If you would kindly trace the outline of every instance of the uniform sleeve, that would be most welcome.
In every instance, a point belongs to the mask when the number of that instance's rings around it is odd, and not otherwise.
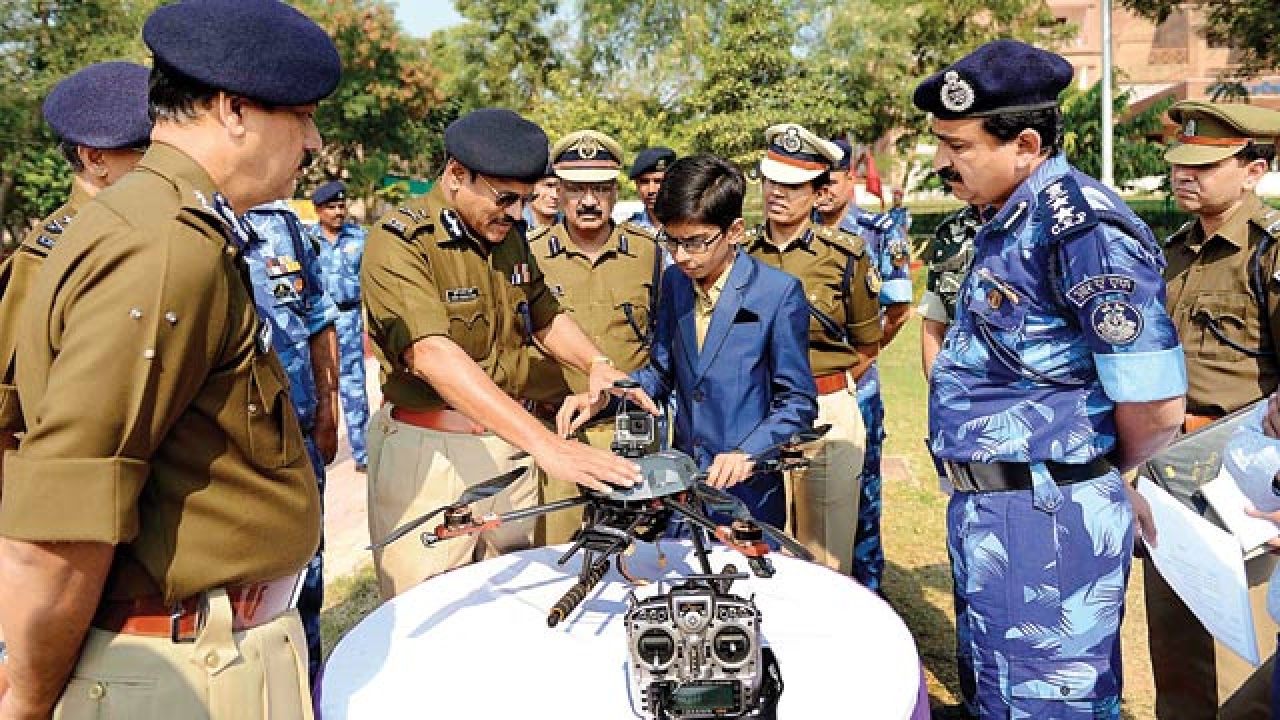
[[[4,503],[0,505],[0,534],[28,541],[93,541],[117,544],[132,541],[139,531],[138,498],[149,474],[152,455],[209,377],[227,326],[228,278],[221,252],[211,249],[206,238],[176,233],[165,236],[84,238],[94,246],[74,263],[64,263],[39,281],[22,316],[26,327],[18,347],[18,385],[33,403],[26,411],[29,429],[18,452],[7,456]]]
[[[864,252],[861,256],[856,258],[854,268],[848,284],[848,295],[845,299],[846,307],[847,329],[851,342],[857,345],[879,344],[882,336],[879,291],[876,281],[879,276],[871,271],[871,252]]]
[[[770,414],[739,444],[739,449],[753,456],[801,431],[810,429],[817,416],[816,390],[809,361],[808,339],[809,335],[808,304],[799,281],[789,277],[771,327],[771,335],[768,346],[772,394]]]
[[[314,335],[337,320],[338,312],[336,305],[325,289],[324,272],[310,235],[296,218],[290,220],[295,231],[300,233],[302,241],[298,243],[304,283],[306,292],[303,303],[307,309],[306,321],[309,335]]]
[[[909,303],[913,300],[913,290],[910,272],[911,251],[909,242],[904,231],[897,228],[888,234],[879,255],[880,271],[883,281],[878,299],[882,305]]]
[[[369,236],[361,273],[362,298],[370,334],[392,362],[399,362],[405,351],[421,338],[448,335],[449,321],[434,275],[426,259],[413,243],[380,228]]]
[[[1183,351],[1175,328],[1165,309],[1165,286],[1161,273],[1163,261],[1155,247],[1149,248],[1119,225],[1101,221],[1089,231],[1063,241],[1059,251],[1066,301],[1091,349],[1100,380],[1108,396],[1115,402],[1144,402],[1183,396],[1188,388]]]

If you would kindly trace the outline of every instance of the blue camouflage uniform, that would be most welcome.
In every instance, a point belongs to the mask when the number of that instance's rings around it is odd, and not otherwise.
[[[881,533],[882,489],[881,458],[885,436],[883,400],[880,391],[878,365],[873,363],[857,381],[858,402],[867,432],[866,451],[860,477],[860,499],[854,553],[853,577],[868,588],[877,592],[881,585],[885,562]],[[866,240],[868,254],[883,280],[879,294],[881,306],[912,302],[913,290],[910,275],[910,247],[906,235],[888,215],[872,213],[851,203],[840,223],[840,229],[859,235]]]
[[[244,216],[254,230],[244,251],[259,315],[269,321],[272,343],[289,378],[290,396],[302,428],[306,449],[319,484],[322,507],[325,481],[325,464],[313,439],[318,399],[311,359],[310,338],[334,323],[339,312],[325,291],[320,265],[311,239],[288,204],[279,201],[253,208]],[[310,671],[313,682],[321,664],[320,612],[323,601],[322,544],[308,567],[303,590],[298,600],[298,609],[307,635]]]
[[[367,232],[353,223],[344,223],[336,239],[328,241],[318,223],[309,228],[318,242],[320,263],[324,271],[325,285],[339,312],[336,324],[339,348],[340,376],[340,395],[354,462],[359,467],[367,466],[368,458],[365,438],[369,415],[364,359],[363,324],[360,303],[360,270]]]
[[[972,270],[960,290],[955,318],[933,368],[929,400],[929,426],[933,454],[947,462],[954,482],[958,463],[1017,463],[1030,470],[1031,491],[972,492],[958,486],[947,509],[948,541],[956,593],[958,654],[962,684],[981,718],[1119,718],[1121,668],[1119,630],[1132,551],[1134,518],[1120,475],[1114,468],[1073,484],[1057,484],[1047,463],[1094,464],[1117,447],[1114,405],[1179,397],[1187,390],[1182,348],[1164,308],[1163,257],[1151,232],[1111,191],[1071,167],[1059,153],[1043,162],[977,234]]]

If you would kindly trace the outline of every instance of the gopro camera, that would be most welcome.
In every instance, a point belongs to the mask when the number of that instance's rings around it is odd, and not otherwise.
[[[627,458],[637,458],[642,457],[655,440],[654,417],[642,409],[629,405],[625,391],[638,388],[638,383],[628,379],[615,381],[614,387],[625,390],[620,407],[615,417],[614,438],[611,444],[611,450],[615,453]]]

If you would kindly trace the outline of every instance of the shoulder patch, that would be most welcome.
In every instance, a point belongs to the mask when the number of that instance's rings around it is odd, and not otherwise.
[[[821,238],[830,245],[850,255],[861,258],[866,252],[867,248],[866,240],[862,237],[846,231],[828,227],[815,228],[817,236]]]
[[[1069,175],[1064,175],[1051,183],[1037,194],[1037,214],[1052,239],[1059,240],[1085,232],[1097,225],[1098,219],[1093,209],[1085,198],[1075,179]]]
[[[409,206],[399,206],[396,211],[405,216],[412,222],[416,224],[420,224],[429,220],[429,214],[426,210]]]

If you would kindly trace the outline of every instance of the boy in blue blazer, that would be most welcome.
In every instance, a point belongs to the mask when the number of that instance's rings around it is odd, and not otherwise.
[[[781,527],[786,521],[786,501],[779,473],[752,475],[752,457],[810,427],[817,415],[816,390],[808,359],[808,310],[801,284],[792,275],[773,269],[738,250],[746,228],[741,213],[746,184],[739,168],[713,155],[697,155],[677,160],[667,172],[653,209],[661,227],[659,236],[680,272],[664,273],[657,308],[657,322],[649,363],[631,375],[660,406],[674,391],[677,407],[673,444],[708,472],[707,484],[727,490],[748,503],[757,518]],[[572,432],[605,406],[606,396],[593,401],[585,394],[567,398],[557,418],[560,432]]]

